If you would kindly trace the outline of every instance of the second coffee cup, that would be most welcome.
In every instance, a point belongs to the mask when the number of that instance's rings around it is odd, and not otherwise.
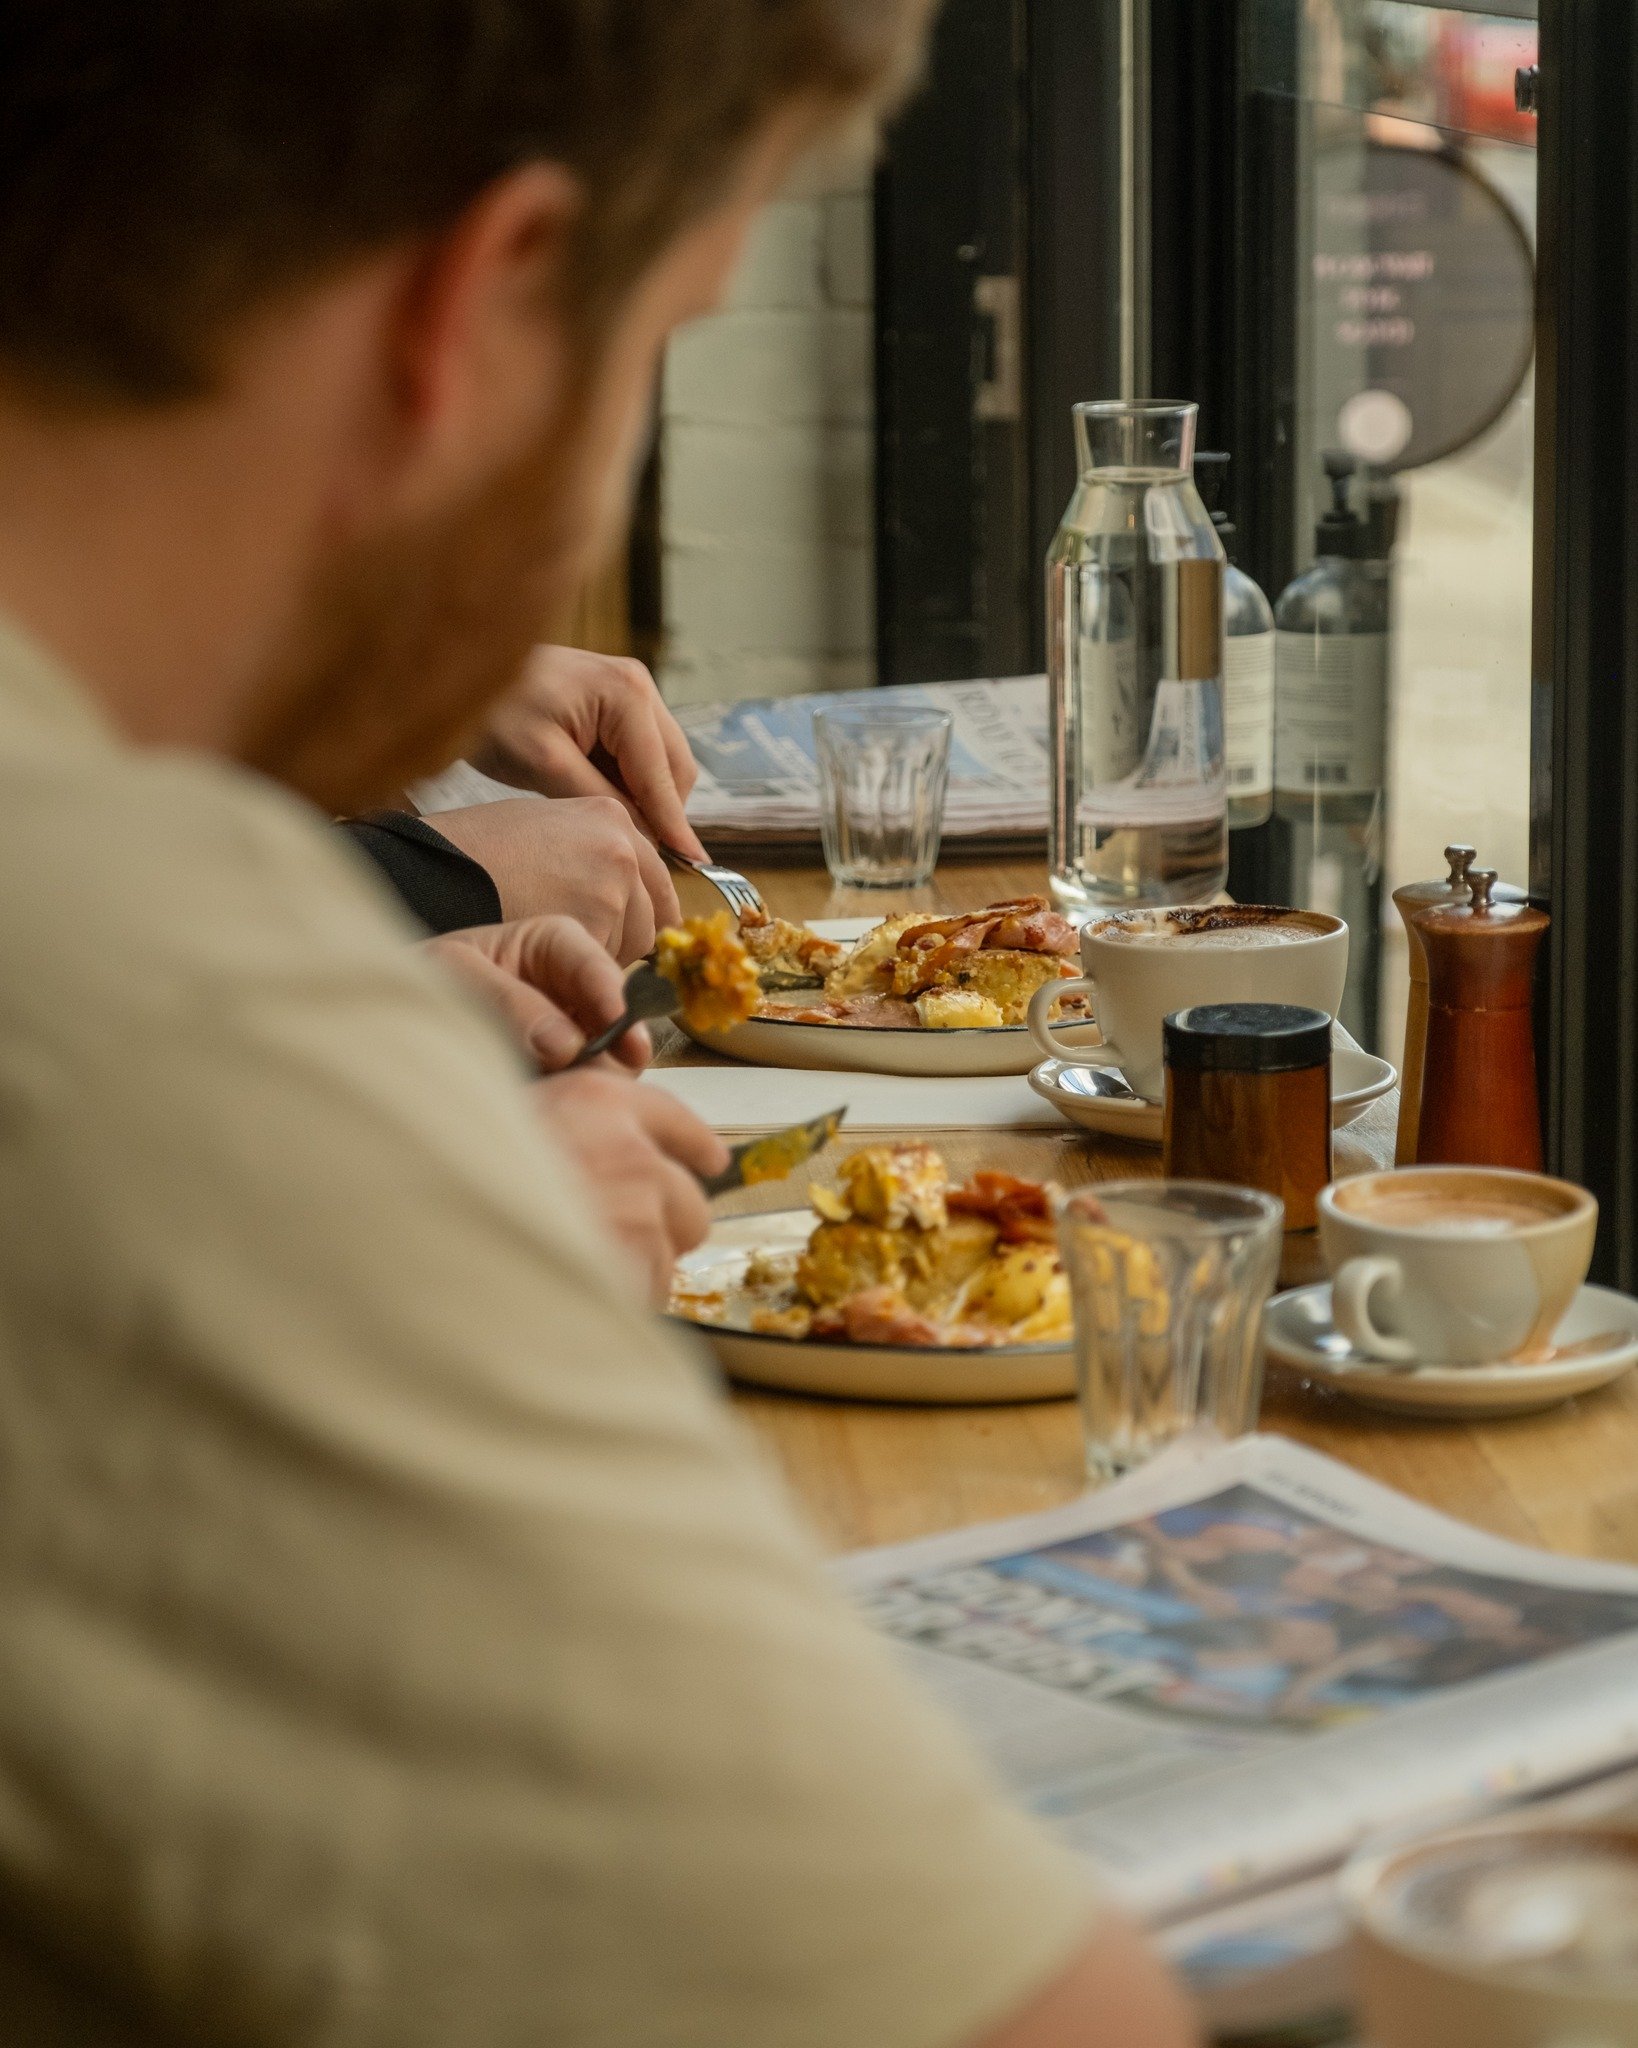
[[[1570,1183],[1540,1174],[1498,1168],[1429,1166],[1374,1173],[1336,1182],[1319,1197],[1320,1244],[1331,1275],[1335,1324],[1358,1352],[1388,1363],[1487,1364],[1541,1353],[1585,1280],[1595,1244],[1598,1204],[1590,1194]]]
[[[1033,1037],[1046,1054],[1072,1065],[1118,1067],[1133,1090],[1155,1103],[1164,1096],[1162,1028],[1167,1015],[1198,1004],[1252,1001],[1322,1009],[1334,1018],[1341,1002],[1348,961],[1348,930],[1343,921],[1325,913],[1271,906],[1225,905],[1113,913],[1091,920],[1081,931],[1082,978],[1045,985],[1031,1003],[1028,1020]],[[1104,1041],[1101,1047],[1078,1046],[1057,1038],[1048,1018],[1054,1000],[1077,993],[1088,997]]]

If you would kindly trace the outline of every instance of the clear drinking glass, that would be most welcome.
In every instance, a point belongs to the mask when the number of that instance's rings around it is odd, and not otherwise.
[[[1257,1191],[1212,1182],[1143,1180],[1107,1183],[1057,1196],[1057,1226],[1074,1305],[1077,1376],[1089,1475],[1101,1482],[1141,1463],[1184,1432],[1206,1427],[1227,1439],[1254,1426],[1262,1392],[1262,1315],[1277,1275],[1284,1233],[1280,1200]]]
[[[814,712],[822,844],[827,867],[836,883],[865,888],[917,886],[930,878],[938,857],[947,780],[952,720],[946,712],[908,706],[838,705]]]

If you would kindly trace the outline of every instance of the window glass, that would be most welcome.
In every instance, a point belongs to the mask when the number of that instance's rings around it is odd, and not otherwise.
[[[1465,839],[1508,880],[1525,881],[1528,863],[1534,387],[1532,345],[1536,172],[1533,117],[1515,110],[1515,74],[1537,60],[1533,21],[1391,0],[1257,0],[1247,41],[1254,89],[1296,103],[1292,418],[1296,557],[1309,583],[1282,612],[1277,838],[1294,898],[1341,911],[1355,927],[1357,960],[1345,1017],[1358,1034],[1397,1058],[1404,1015],[1405,940],[1391,888],[1444,873],[1443,844]],[[1335,519],[1315,549],[1319,515],[1342,502],[1366,535]],[[1341,567],[1327,579],[1325,550],[1336,547]]]

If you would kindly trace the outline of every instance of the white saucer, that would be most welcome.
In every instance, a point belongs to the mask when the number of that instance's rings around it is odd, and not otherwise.
[[[1354,1352],[1332,1323],[1330,1283],[1322,1282],[1284,1292],[1269,1303],[1264,1326],[1268,1357],[1369,1407],[1392,1412],[1473,1420],[1530,1413],[1610,1384],[1638,1361],[1638,1299],[1591,1284],[1583,1286],[1553,1336],[1559,1348],[1607,1338],[1594,1349],[1533,1366],[1507,1362],[1467,1366],[1429,1364],[1404,1368],[1390,1367]]]
[[[1050,1058],[1034,1067],[1029,1076],[1030,1087],[1073,1123],[1102,1134],[1135,1142],[1161,1144],[1163,1136],[1163,1106],[1140,1098],[1112,1097],[1095,1093],[1095,1076],[1089,1069]],[[1339,1129],[1353,1122],[1373,1103],[1397,1085],[1398,1073],[1391,1063],[1339,1041],[1332,1050],[1333,1126]]]

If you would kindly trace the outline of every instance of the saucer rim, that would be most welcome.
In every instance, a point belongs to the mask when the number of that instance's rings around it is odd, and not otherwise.
[[[1572,1379],[1626,1356],[1629,1366],[1638,1360],[1638,1297],[1591,1281],[1583,1281],[1565,1312],[1566,1318],[1588,1296],[1604,1297],[1625,1307],[1625,1326],[1620,1340],[1599,1352],[1521,1366],[1502,1359],[1466,1364],[1430,1361],[1397,1368],[1382,1361],[1363,1358],[1356,1364],[1342,1364],[1282,1336],[1273,1319],[1281,1305],[1333,1287],[1329,1278],[1282,1290],[1270,1298],[1264,1314],[1264,1347],[1270,1357],[1295,1369],[1322,1375],[1333,1384],[1414,1385],[1429,1391],[1442,1387],[1550,1387],[1560,1379]]]
[[[1134,1117],[1140,1112],[1163,1113],[1163,1104],[1135,1094],[1132,1099],[1111,1096],[1083,1095],[1058,1085],[1056,1072],[1048,1078],[1044,1070],[1075,1069],[1085,1064],[1050,1055],[1031,1068],[1027,1077],[1034,1092],[1061,1109],[1060,1095],[1083,1107],[1096,1106],[1099,1112]],[[1360,1059],[1370,1062],[1376,1071],[1371,1080],[1353,1089],[1338,1089],[1334,1068],[1331,1107],[1356,1106],[1361,1112],[1390,1092],[1400,1081],[1399,1071],[1392,1062],[1361,1048],[1351,1048]]]

